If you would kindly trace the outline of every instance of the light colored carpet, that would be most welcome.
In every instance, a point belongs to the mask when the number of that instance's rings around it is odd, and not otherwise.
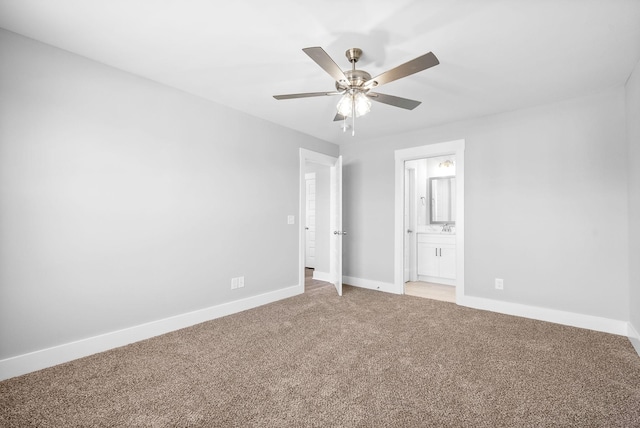
[[[44,370],[0,382],[0,427],[140,426],[223,427],[553,427],[637,427],[640,420],[640,359],[627,339],[623,337],[465,308],[450,303],[347,287],[341,299],[330,284],[309,285],[305,294]]]

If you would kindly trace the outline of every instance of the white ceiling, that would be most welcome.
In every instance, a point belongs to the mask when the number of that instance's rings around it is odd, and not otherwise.
[[[0,0],[0,27],[211,100],[322,139],[339,144],[428,127],[444,123],[561,100],[624,84],[640,57],[640,0],[329,0],[310,2],[297,0],[61,0]],[[338,122],[332,122],[338,97],[326,97],[276,101],[271,95],[334,90],[334,80],[301,51],[303,47],[322,46],[343,69],[351,68],[343,53],[350,47],[359,47],[365,52],[357,67],[375,75],[432,50],[440,60],[438,66],[378,88],[378,92],[419,100],[424,103],[411,112],[375,102],[370,113],[356,121],[356,136],[341,132]]]

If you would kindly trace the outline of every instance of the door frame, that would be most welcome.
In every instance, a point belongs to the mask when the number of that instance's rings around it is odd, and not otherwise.
[[[416,255],[417,243],[416,235],[417,229],[417,208],[416,204],[417,194],[416,190],[417,172],[415,168],[406,168],[405,164],[405,186],[404,211],[403,211],[405,220],[403,230],[412,229],[411,235],[405,235],[405,238],[409,238],[409,244],[405,240],[403,250],[405,252],[403,255],[405,262],[404,281],[417,281],[417,259]],[[408,216],[410,220],[410,224],[405,224]],[[410,254],[406,255],[407,247],[409,248]],[[406,187],[407,179],[411,185]],[[406,215],[409,210],[409,216]]]
[[[307,162],[312,162],[326,166],[331,167],[335,166],[339,158],[301,148],[299,150],[300,155],[299,176],[299,213],[298,218],[300,219],[299,224],[299,282],[298,286],[302,294],[304,292],[305,276],[305,266],[306,250],[304,222],[305,208],[305,190],[306,184],[305,171]]]
[[[456,204],[457,216],[455,225],[456,229],[456,302],[462,302],[464,295],[464,235],[465,231],[464,214],[464,159],[465,139],[457,140],[409,148],[395,151],[395,205],[394,246],[394,292],[398,294],[404,294],[404,229],[405,161],[447,155],[456,155]]]

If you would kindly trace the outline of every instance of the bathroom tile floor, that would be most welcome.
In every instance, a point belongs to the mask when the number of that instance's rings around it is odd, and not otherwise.
[[[455,287],[448,285],[417,281],[415,282],[405,282],[405,294],[408,295],[455,303]]]

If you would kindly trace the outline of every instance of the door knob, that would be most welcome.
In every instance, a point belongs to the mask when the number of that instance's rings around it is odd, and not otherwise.
[[[342,231],[342,235],[347,235],[347,232],[346,231]]]
[[[410,229],[407,229],[407,233],[412,233],[414,232]]]

